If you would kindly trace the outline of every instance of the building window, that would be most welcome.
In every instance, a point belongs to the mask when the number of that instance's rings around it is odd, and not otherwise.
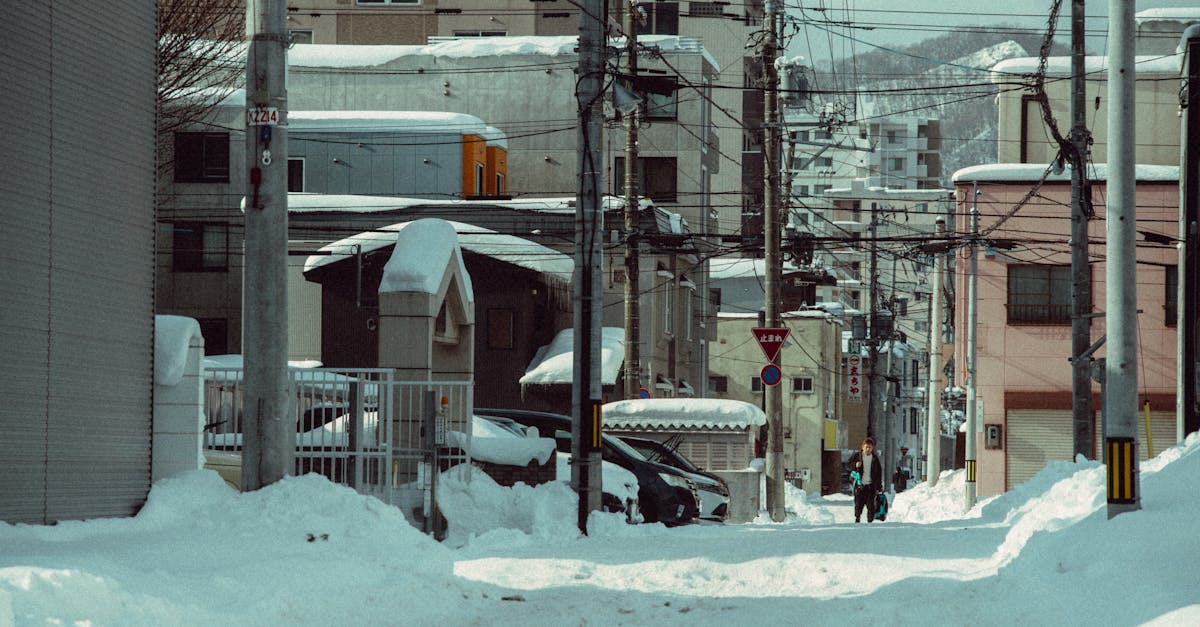
[[[1009,324],[1070,324],[1071,292],[1071,267],[1067,265],[1013,265],[1008,267],[1008,291],[1007,316]]]
[[[488,309],[487,316],[487,344],[489,349],[505,350],[514,348],[514,310],[506,308]]]
[[[496,195],[504,195],[506,190],[505,189],[505,176],[501,173],[496,173]]]
[[[638,94],[645,99],[644,110],[645,114],[648,119],[675,119],[677,116],[677,105],[678,103],[677,90],[669,94],[659,94],[648,92],[641,92]]]
[[[638,30],[638,34],[679,35],[679,11],[678,2],[663,2],[642,3],[640,6],[645,9],[645,20]]]
[[[812,377],[808,376],[799,376],[795,377],[792,377],[792,392],[809,394],[814,391],[814,382]]]
[[[230,149],[229,132],[177,132],[174,138],[174,182],[210,183],[229,182],[230,160]]]
[[[728,388],[728,377],[721,375],[710,375],[708,380],[709,382],[709,391],[722,394],[727,392]]]
[[[889,171],[903,171],[905,168],[905,159],[901,158],[889,158]]]
[[[676,202],[676,183],[677,179],[676,158],[672,157],[638,157],[638,184],[639,196],[649,198],[657,202]],[[624,196],[624,176],[613,176],[614,195]],[[616,157],[614,161],[614,172],[624,173],[624,157]]]
[[[453,37],[500,37],[507,36],[509,32],[502,30],[453,30]]]
[[[485,193],[485,168],[484,164],[476,162],[475,167],[474,194],[477,196],[483,196]]]
[[[917,408],[909,408],[910,418],[910,427],[909,432],[914,435],[919,433],[919,412]]]
[[[688,15],[691,17],[723,17],[723,5],[728,3],[716,2],[688,2]]]
[[[199,318],[197,321],[204,340],[204,352],[208,355],[222,355],[230,353],[228,343],[228,324],[226,319],[206,318]]]
[[[833,167],[833,157],[818,157],[816,160],[816,164],[818,167],[829,168]]]
[[[1164,317],[1164,322],[1165,326],[1172,327],[1177,326],[1178,300],[1178,266],[1166,266],[1165,271]]]
[[[910,381],[910,385],[915,388],[920,387],[921,383],[920,378],[920,360],[912,360],[911,364]]]
[[[172,270],[179,272],[202,272],[225,271],[228,267],[228,229],[225,225],[198,223],[176,223],[173,228],[172,257]]]
[[[305,158],[288,158],[287,185],[287,191],[292,192],[305,192],[305,187],[304,182]]]
[[[288,32],[292,44],[313,44],[313,30],[289,30]]]
[[[752,376],[751,379],[751,385],[750,383],[751,392],[755,393],[759,393],[763,392],[763,386],[760,376]]]
[[[826,184],[819,185],[813,185],[813,196],[821,196],[833,186]]]

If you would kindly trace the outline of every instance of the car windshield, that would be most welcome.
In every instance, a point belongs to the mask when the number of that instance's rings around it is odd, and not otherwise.
[[[632,456],[636,459],[645,459],[650,460],[647,456],[624,441],[617,437],[605,437],[605,443],[610,445],[614,448],[628,455]]]
[[[639,440],[626,443],[642,452],[644,456],[651,460],[677,467],[690,472],[700,472],[699,468],[684,456],[662,443]]]

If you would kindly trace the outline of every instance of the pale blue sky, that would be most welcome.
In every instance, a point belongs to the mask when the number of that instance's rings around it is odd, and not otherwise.
[[[829,60],[832,55],[840,56],[870,51],[873,44],[889,47],[900,47],[965,26],[1010,26],[1044,32],[1052,2],[1048,0],[907,0],[900,9],[896,0],[829,0],[809,1],[789,0],[784,3],[790,15],[806,17],[811,20],[848,21],[858,27],[851,28],[808,23],[790,43],[787,54],[805,56],[818,63]],[[1108,0],[1086,2],[1089,54],[1104,54],[1107,28]],[[1140,0],[1135,3],[1135,11],[1153,8],[1194,7],[1200,12],[1200,0]],[[1069,42],[1071,0],[1063,0],[1058,27],[1060,40]],[[806,8],[802,13],[798,8],[801,4]]]

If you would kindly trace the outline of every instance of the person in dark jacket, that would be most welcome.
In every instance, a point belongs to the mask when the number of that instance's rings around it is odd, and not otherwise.
[[[908,474],[901,466],[897,466],[896,470],[892,477],[894,488],[894,490],[897,494],[902,492],[907,488]]]
[[[875,441],[873,437],[868,437],[863,441],[860,451],[853,454],[847,462],[853,476],[855,472],[859,478],[854,484],[854,514],[856,523],[861,522],[861,516],[865,506],[867,512],[867,523],[874,522],[875,515],[876,495],[887,490],[883,479],[882,463],[875,453]]]

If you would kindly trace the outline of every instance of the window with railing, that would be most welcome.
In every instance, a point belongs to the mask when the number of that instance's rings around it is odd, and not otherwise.
[[[1071,265],[1013,265],[1008,267],[1008,281],[1007,320],[1008,324],[1057,325],[1070,324],[1071,310]]]

